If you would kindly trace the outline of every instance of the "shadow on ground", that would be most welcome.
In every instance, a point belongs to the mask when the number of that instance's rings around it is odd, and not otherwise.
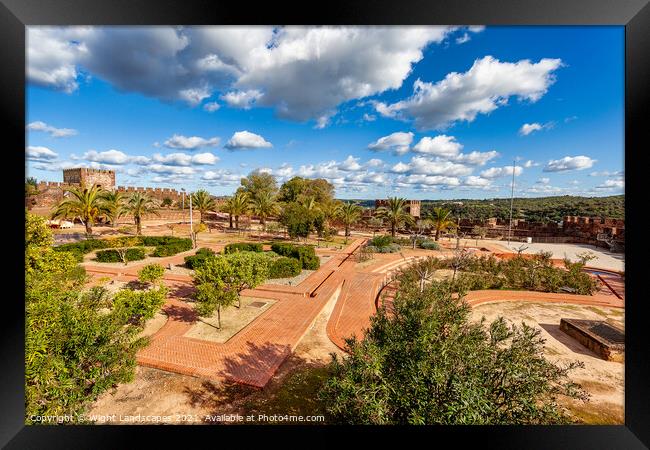
[[[576,353],[593,357],[597,358],[599,357],[595,353],[588,349],[575,339],[565,333],[560,329],[559,325],[553,324],[542,324],[538,324],[554,338],[565,346],[572,351]]]

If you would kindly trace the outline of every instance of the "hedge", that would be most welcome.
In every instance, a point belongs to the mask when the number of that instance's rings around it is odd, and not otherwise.
[[[178,253],[184,252],[190,250],[192,247],[192,243],[191,239],[182,239],[177,242],[172,243],[164,245],[158,245],[152,254],[152,256],[157,257],[163,257],[172,256]]]
[[[296,276],[300,274],[302,269],[301,262],[297,259],[289,257],[279,257],[271,262],[269,266],[269,278],[273,279],[276,278],[285,278],[292,277]]]
[[[397,244],[390,244],[388,245],[379,247],[375,246],[369,245],[365,248],[369,251],[375,253],[393,253],[397,252],[401,250],[401,247]]]
[[[316,254],[313,246],[298,246],[287,243],[274,243],[271,250],[279,255],[294,258],[300,261],[303,269],[312,270],[317,270],[320,266],[320,260]]]
[[[98,251],[96,255],[96,261],[101,262],[123,262],[117,250],[110,249],[108,250]],[[137,247],[135,248],[130,248],[126,250],[126,261],[132,261],[141,260],[145,258],[145,253],[144,248]]]
[[[228,254],[235,253],[240,251],[244,251],[263,252],[263,245],[260,243],[232,243],[227,245],[224,249],[224,254]]]
[[[202,248],[197,251],[195,255],[188,256],[184,258],[186,267],[193,270],[200,266],[209,258],[214,256],[215,252],[209,248]]]
[[[440,250],[440,246],[437,242],[430,240],[426,240],[418,243],[419,247],[424,249],[431,250]]]

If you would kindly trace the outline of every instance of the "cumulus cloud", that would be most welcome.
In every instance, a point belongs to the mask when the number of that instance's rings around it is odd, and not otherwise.
[[[194,150],[203,147],[214,147],[218,145],[221,139],[217,137],[208,138],[204,138],[196,136],[187,137],[182,135],[174,134],[173,136],[165,141],[163,145],[169,148],[177,149]]]
[[[606,177],[616,177],[623,176],[624,172],[622,171],[601,171],[599,172],[593,172],[589,174],[590,176],[595,177],[603,176]]]
[[[464,33],[463,35],[457,38],[456,39],[456,43],[459,44],[463,44],[471,40],[471,39],[468,33]]]
[[[419,79],[414,82],[414,94],[409,98],[389,105],[381,102],[374,103],[376,110],[383,116],[401,119],[414,119],[417,129],[441,129],[449,127],[458,121],[473,122],[478,114],[487,114],[507,103],[510,97],[515,96],[520,100],[535,102],[541,98],[555,80],[554,71],[562,65],[561,60],[545,58],[535,63],[528,60],[521,60],[514,63],[502,62],[491,56],[477,59],[469,70],[463,73],[452,72],[442,80],[436,83],[425,82]]]
[[[467,176],[463,182],[464,185],[470,187],[482,187],[482,188],[491,186],[492,180],[483,177],[477,176]]]
[[[214,112],[221,108],[220,107],[219,103],[215,102],[208,102],[203,105],[203,109],[208,112]]]
[[[246,91],[235,91],[229,92],[221,96],[221,99],[225,101],[229,106],[242,109],[250,109],[253,105],[262,95],[261,91],[254,89]]]
[[[536,131],[539,131],[545,129],[549,129],[553,127],[553,122],[550,122],[543,124],[535,122],[533,123],[526,123],[521,126],[518,133],[522,136],[526,136]]]
[[[245,130],[241,131],[235,132],[228,142],[226,143],[225,148],[232,150],[243,149],[266,148],[270,148],[274,146],[271,143],[267,141],[260,135]]]
[[[32,131],[40,131],[48,133],[51,136],[56,138],[61,137],[67,137],[72,136],[78,134],[77,130],[68,128],[57,128],[49,125],[41,121],[36,121],[28,124],[27,126],[27,130]]]
[[[424,174],[435,175],[443,175],[460,176],[472,174],[472,168],[465,165],[437,159],[432,159],[420,156],[416,156],[411,158],[410,162],[406,164],[402,162],[398,163],[391,168],[391,172],[400,173]]]
[[[568,156],[555,160],[550,160],[544,168],[543,172],[557,172],[575,170],[583,170],[592,167],[597,160],[592,159],[589,157],[581,155],[573,157]]]
[[[513,166],[505,166],[503,167],[493,167],[482,171],[480,175],[485,178],[496,178],[508,176],[513,176]],[[514,166],[514,172],[515,176],[520,176],[523,172],[523,168],[520,166]]]
[[[455,136],[439,135],[434,137],[423,137],[413,148],[413,152],[445,157],[452,157],[458,154],[463,147],[459,142],[457,142]]]
[[[89,161],[100,163],[119,165],[127,164],[131,158],[125,153],[119,150],[111,149],[111,150],[100,152],[93,150],[88,151],[84,153],[83,158]]]
[[[496,151],[492,150],[492,151],[483,152],[475,151],[465,154],[462,153],[450,158],[453,161],[460,163],[471,165],[484,165],[491,160],[496,158],[501,155]]]
[[[376,120],[376,115],[368,114],[369,113],[364,113],[363,117],[361,118],[365,121],[371,122]]]
[[[523,165],[524,168],[529,168],[534,166],[538,166],[540,164],[538,163],[537,163],[532,160],[528,160],[524,162]]]
[[[550,178],[546,177],[542,177],[537,180],[536,183],[541,184],[549,184],[550,180]]]
[[[56,159],[59,155],[57,153],[46,147],[42,146],[28,146],[26,150],[26,155],[28,159],[36,161],[44,161]]]
[[[381,151],[392,150],[397,154],[403,154],[408,152],[410,144],[412,143],[414,135],[412,132],[396,132],[387,136],[379,138],[378,140],[368,145],[368,149],[376,151]]]
[[[83,73],[89,73],[110,83],[119,90],[139,93],[166,101],[182,101],[194,106],[218,92],[224,94],[224,100],[235,107],[250,107],[251,92],[256,92],[254,105],[273,108],[279,117],[300,121],[320,119],[322,123],[338,105],[346,101],[378,94],[387,90],[399,88],[416,63],[422,59],[424,47],[432,43],[439,43],[457,27],[428,26],[389,27],[305,27],[301,26],[273,27],[222,26],[196,27],[159,26],[153,27],[124,26],[116,27],[30,27],[28,28],[27,75],[30,82],[69,92],[77,90]]]
[[[624,180],[620,179],[608,179],[603,183],[597,186],[596,185],[596,189],[603,189],[608,190],[623,189],[624,187]]]
[[[165,155],[158,154],[154,154],[152,158],[154,162],[155,162],[167,165],[178,166],[203,165],[212,165],[218,162],[220,159],[211,153],[207,152],[205,153],[200,153],[195,155],[191,155],[184,153],[173,153]]]

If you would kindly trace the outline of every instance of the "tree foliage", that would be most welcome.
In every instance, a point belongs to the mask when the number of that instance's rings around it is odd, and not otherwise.
[[[544,342],[539,331],[526,325],[508,325],[501,317],[486,327],[484,321],[471,323],[469,319],[470,309],[466,303],[452,294],[448,284],[433,282],[420,291],[420,283],[401,283],[391,313],[380,308],[363,340],[347,339],[349,355],[339,359],[335,355],[330,367],[332,374],[320,394],[335,421],[350,424],[552,424],[568,422],[569,418],[558,404],[558,397],[563,396],[585,399],[587,394],[568,379],[568,372],[582,364],[574,363],[562,367],[549,362],[543,355]]]

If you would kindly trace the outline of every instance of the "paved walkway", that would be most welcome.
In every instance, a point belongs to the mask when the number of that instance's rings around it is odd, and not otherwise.
[[[164,308],[169,317],[167,323],[152,337],[150,345],[140,351],[137,356],[138,364],[185,374],[218,380],[223,378],[259,387],[264,387],[281,364],[290,354],[326,304],[334,296],[339,295],[346,276],[346,261],[351,253],[363,243],[364,239],[357,239],[341,252],[335,253],[331,259],[298,286],[263,285],[255,289],[243,291],[243,295],[259,298],[272,298],[278,301],[224,344],[190,338],[184,336],[197,319],[192,307],[180,299],[185,293],[171,297]],[[188,283],[177,281],[170,283],[179,290],[192,288]],[[169,276],[165,277],[169,284]]]

